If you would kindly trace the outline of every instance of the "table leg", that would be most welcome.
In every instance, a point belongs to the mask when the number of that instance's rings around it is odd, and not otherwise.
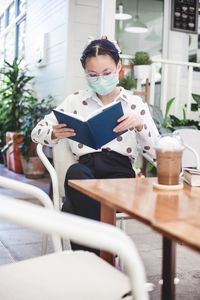
[[[101,203],[101,222],[107,223],[109,224],[116,225],[116,211],[106,205],[105,205]],[[112,265],[115,265],[115,258],[113,254],[103,251],[101,251],[100,254],[101,258],[102,258],[108,262]]]
[[[164,300],[175,300],[175,287],[174,283],[176,264],[176,243],[169,239],[165,237],[163,237],[163,247],[162,252],[163,250],[162,267],[162,276],[163,280],[162,291],[162,295],[161,299]]]

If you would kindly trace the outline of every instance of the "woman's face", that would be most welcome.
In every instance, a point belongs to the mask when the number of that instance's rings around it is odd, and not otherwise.
[[[89,86],[99,95],[104,96],[110,94],[116,87],[119,81],[118,75],[119,69],[120,68],[119,63],[116,67],[115,61],[108,55],[100,55],[95,57],[91,57],[86,60],[86,65],[85,69],[87,81]]]
[[[93,57],[89,57],[86,61],[85,71],[87,75],[93,77],[101,75],[105,76],[115,72],[116,72],[120,71],[118,70],[119,66],[116,66],[115,61],[108,55],[98,55],[100,56]]]

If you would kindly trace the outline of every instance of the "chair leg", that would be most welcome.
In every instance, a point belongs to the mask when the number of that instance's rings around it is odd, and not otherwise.
[[[47,248],[48,236],[46,234],[42,234],[41,250],[41,255],[43,255],[47,254]]]

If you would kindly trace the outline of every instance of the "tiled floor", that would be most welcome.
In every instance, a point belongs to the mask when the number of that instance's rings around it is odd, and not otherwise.
[[[160,287],[158,283],[161,271],[161,236],[153,231],[148,227],[134,220],[129,220],[126,224],[126,230],[130,237],[134,240],[142,258],[147,272],[148,281],[155,284],[155,289],[150,295],[150,299],[155,300],[160,299]],[[28,229],[11,224],[0,220],[0,264],[4,264],[40,255],[40,249],[41,235]],[[180,282],[177,286],[176,295],[177,293],[177,300],[200,300],[200,254],[193,251],[183,246],[179,245],[177,247],[177,276],[180,280]],[[27,179],[22,175],[16,174],[7,170],[0,164],[0,175],[11,177],[38,186],[48,193],[49,181],[48,176],[41,180],[35,180]],[[0,189],[0,193],[12,193],[4,189]],[[51,252],[52,248],[50,241],[48,247],[48,251]],[[18,194],[19,198],[27,198],[23,195]],[[28,202],[34,200],[29,198]],[[69,246],[66,242],[66,248]]]

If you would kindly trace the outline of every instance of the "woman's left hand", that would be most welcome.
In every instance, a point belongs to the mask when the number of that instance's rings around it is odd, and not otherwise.
[[[120,124],[116,126],[113,130],[115,132],[121,132],[130,129],[136,129],[137,131],[141,131],[143,128],[143,122],[142,118],[132,113],[129,113],[124,115],[117,120],[118,124],[119,122]]]

